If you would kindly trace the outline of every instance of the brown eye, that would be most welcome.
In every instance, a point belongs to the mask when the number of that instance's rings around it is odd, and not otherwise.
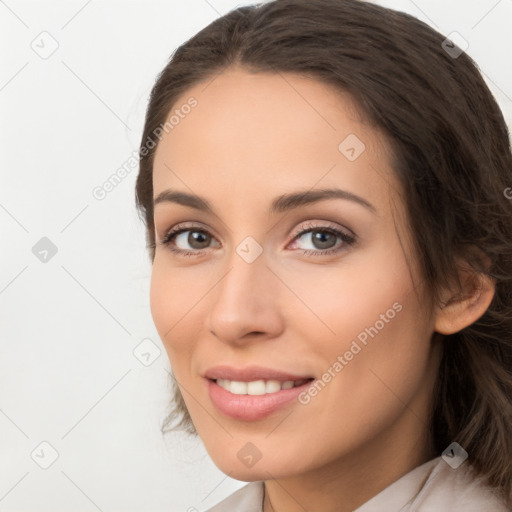
[[[316,226],[312,228],[304,230],[296,235],[293,242],[294,247],[302,250],[304,255],[327,255],[335,253],[342,250],[348,246],[352,245],[355,241],[355,237],[332,227]]]
[[[334,247],[336,244],[337,236],[330,232],[320,230],[310,231],[311,237],[311,241],[316,248],[321,250],[324,249],[328,249]]]
[[[189,230],[188,233],[188,237],[186,237],[187,243],[194,249],[203,249],[208,247],[211,241],[212,236],[205,232],[201,231],[197,231]],[[183,234],[188,232],[184,232]]]
[[[178,226],[167,233],[161,241],[161,244],[168,247],[174,253],[185,256],[193,256],[203,254],[205,249],[210,249],[212,242],[217,240],[207,231],[202,229],[195,229],[188,227],[180,227]]]

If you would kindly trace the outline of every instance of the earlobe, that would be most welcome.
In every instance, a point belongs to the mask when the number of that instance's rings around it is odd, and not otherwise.
[[[456,333],[472,324],[482,316],[483,316],[491,303],[495,292],[495,281],[489,276],[480,272],[464,270],[461,276],[463,287],[462,292],[456,293],[447,290],[445,295],[449,298],[438,306],[436,315],[435,326],[435,331],[441,334],[447,335]]]

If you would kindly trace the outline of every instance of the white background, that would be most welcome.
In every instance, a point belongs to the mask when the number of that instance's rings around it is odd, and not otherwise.
[[[51,2],[28,2],[0,0],[1,69],[0,84],[1,113],[0,192],[1,259],[0,264],[0,510],[4,512],[187,511],[205,510],[245,483],[228,478],[215,467],[199,441],[174,434],[163,439],[159,430],[169,402],[168,360],[152,322],[148,301],[150,269],[142,224],[135,211],[134,190],[137,168],[101,201],[94,198],[91,191],[102,184],[138,150],[149,90],[174,49],[216,18],[241,3],[233,0],[129,1],[90,0]],[[511,0],[389,1],[380,4],[411,13],[447,35],[456,30],[470,43],[467,52],[475,59],[511,125],[512,113]],[[31,250],[42,237],[50,238],[58,252],[44,264]],[[160,354],[149,367],[141,363],[132,352],[145,338],[153,341],[152,358]],[[30,45],[50,48],[52,43],[59,46],[51,56],[43,60]],[[51,462],[52,449],[41,442],[48,442],[59,456],[47,470],[38,465]]]

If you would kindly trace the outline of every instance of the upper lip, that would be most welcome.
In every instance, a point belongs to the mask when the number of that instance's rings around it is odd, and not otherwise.
[[[247,366],[243,368],[236,368],[225,365],[213,366],[205,372],[204,377],[212,380],[223,379],[245,382],[260,380],[275,380],[283,382],[288,381],[294,381],[313,378],[312,376],[307,374],[299,375],[275,369],[257,366]]]

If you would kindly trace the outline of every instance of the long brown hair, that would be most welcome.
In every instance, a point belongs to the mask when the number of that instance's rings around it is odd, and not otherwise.
[[[490,486],[502,493],[508,504],[512,503],[512,190],[512,160],[509,135],[502,113],[472,59],[465,53],[454,53],[452,44],[446,44],[446,37],[410,15],[360,0],[276,0],[266,3],[238,8],[211,23],[176,50],[152,89],[141,142],[140,169],[136,185],[136,203],[147,229],[147,244],[153,261],[155,246],[153,207],[152,167],[156,146],[148,150],[148,141],[164,123],[179,96],[198,83],[210,80],[233,64],[253,72],[292,72],[311,77],[351,94],[362,113],[372,125],[383,130],[393,150],[395,173],[401,184],[420,267],[434,304],[442,286],[458,278],[457,258],[462,258],[478,272],[487,272],[497,283],[494,297],[486,313],[473,324],[443,340],[443,354],[436,386],[429,433],[439,454],[454,440],[469,452],[469,461]],[[175,428],[196,432],[179,390],[175,385],[173,408],[162,426],[162,433]],[[486,255],[491,265],[484,269],[481,254]]]

